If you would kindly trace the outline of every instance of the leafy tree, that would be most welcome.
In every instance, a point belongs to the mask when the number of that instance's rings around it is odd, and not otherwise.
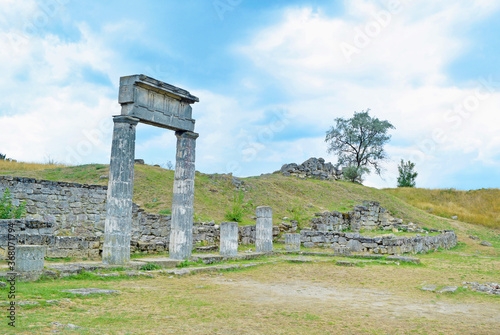
[[[0,219],[19,219],[25,215],[25,201],[21,202],[18,206],[13,205],[10,191],[7,187],[0,201]]]
[[[402,159],[399,166],[398,165],[399,176],[397,180],[398,185],[396,186],[401,187],[415,187],[416,183],[415,182],[415,178],[417,177],[418,173],[413,171],[415,164],[410,161],[408,161],[405,163],[403,159]]]
[[[6,159],[6,155],[5,154],[1,154],[0,152],[0,160],[5,160]]]
[[[338,165],[347,167],[342,170],[347,170],[350,174],[349,180],[361,182],[363,174],[368,173],[372,167],[378,175],[381,175],[381,168],[380,163],[387,158],[384,147],[391,137],[388,133],[389,129],[396,129],[387,119],[382,121],[369,115],[370,108],[365,111],[359,112],[355,112],[353,117],[349,119],[339,118],[335,119],[336,125],[331,127],[327,132],[325,140],[328,144],[328,153],[332,153],[338,155]]]

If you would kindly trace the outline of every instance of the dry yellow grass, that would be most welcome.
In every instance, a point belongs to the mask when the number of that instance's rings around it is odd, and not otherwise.
[[[478,190],[462,191],[451,189],[430,189],[408,188],[399,188],[395,189],[385,189],[386,192],[393,195],[418,208],[429,212],[436,215],[449,218],[456,215],[460,221],[477,224],[496,229],[500,228],[500,189],[482,189]]]
[[[0,160],[0,172],[9,172],[30,171],[34,171],[50,169],[54,169],[60,167],[65,167],[65,165],[53,164],[32,163],[22,162],[16,162],[4,160]]]

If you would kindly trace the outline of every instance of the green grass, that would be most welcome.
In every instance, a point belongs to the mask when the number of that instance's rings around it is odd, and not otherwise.
[[[251,203],[253,208],[264,205],[273,207],[273,219],[278,224],[283,217],[294,217],[307,224],[316,212],[337,210],[347,211],[364,200],[378,201],[395,216],[427,227],[440,229],[451,228],[448,222],[431,215],[408,204],[390,191],[385,191],[347,182],[338,182],[314,180],[302,180],[275,174],[256,177],[242,178],[245,183],[244,203]],[[231,177],[227,175],[209,175],[197,172],[195,183],[195,199],[194,204],[195,220],[214,220],[218,223],[224,220],[224,215],[234,204],[234,187],[231,183]],[[146,208],[149,212],[166,214],[170,213],[174,175],[174,171],[147,165],[135,165],[134,202]],[[100,179],[100,176],[108,174],[108,165],[90,164],[89,165],[43,169],[16,171],[16,165],[9,165],[8,169],[0,169],[0,173],[48,180],[107,185],[108,179]],[[242,217],[241,225],[255,224],[253,209]]]

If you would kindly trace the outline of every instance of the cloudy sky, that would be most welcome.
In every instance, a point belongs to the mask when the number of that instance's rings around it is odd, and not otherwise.
[[[117,97],[119,77],[141,73],[186,89],[201,99],[192,107],[198,133],[197,170],[208,173],[233,173],[239,176],[251,176],[278,170],[283,163],[301,162],[312,156],[335,162],[336,158],[326,152],[325,133],[338,117],[351,117],[354,112],[370,108],[372,115],[389,121],[396,127],[386,148],[390,158],[382,178],[374,174],[367,176],[365,185],[377,187],[396,187],[397,163],[402,159],[416,162],[418,187],[468,189],[500,187],[500,0],[383,0],[377,1],[227,0],[157,1],[0,0],[0,152],[17,160],[42,162],[53,161],[70,164],[108,163],[111,144],[112,116],[120,113]],[[136,158],[143,158],[149,164],[164,164],[175,159],[175,137],[173,132],[139,124],[137,134]]]

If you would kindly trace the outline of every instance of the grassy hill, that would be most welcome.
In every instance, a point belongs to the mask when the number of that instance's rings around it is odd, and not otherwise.
[[[243,201],[249,209],[240,224],[254,224],[255,207],[263,205],[272,206],[275,224],[281,222],[284,217],[296,219],[303,225],[307,225],[316,212],[337,210],[348,211],[364,200],[372,200],[377,201],[395,216],[415,223],[422,227],[455,230],[463,247],[460,252],[480,252],[486,255],[498,257],[500,246],[500,225],[498,221],[498,189],[470,191],[410,189],[391,189],[381,190],[351,183],[313,180],[302,180],[292,177],[285,177],[279,174],[269,174],[256,177],[242,178],[245,188]],[[234,197],[237,192],[230,175],[210,175],[196,172],[194,209],[196,222],[214,220],[218,223],[224,220],[224,215],[233,205]],[[61,166],[0,161],[0,174],[35,178],[40,179],[91,184],[107,185],[108,180],[101,177],[109,175],[108,165],[96,164],[77,166]],[[134,201],[150,212],[168,214],[171,207],[174,172],[159,167],[135,164]],[[485,249],[478,245],[481,239],[491,241],[495,248]],[[451,215],[457,215],[460,220],[450,220]],[[471,235],[479,236],[479,240],[472,240]]]
[[[317,212],[337,210],[347,211],[364,200],[373,200],[378,201],[395,215],[409,221],[435,227],[443,226],[436,218],[407,204],[398,198],[383,191],[347,182],[337,182],[313,180],[303,180],[287,177],[277,174],[270,174],[257,177],[242,178],[245,187],[244,200],[250,210],[244,217],[244,224],[253,223],[254,207],[263,205],[272,206],[276,220],[288,217],[305,222]],[[224,220],[224,214],[231,208],[237,189],[232,183],[232,177],[228,175],[209,175],[197,172],[195,186],[195,219],[200,220],[213,220],[219,222]],[[152,166],[135,164],[134,201],[152,213],[167,212],[171,207],[174,171]],[[0,174],[5,174],[57,181],[107,185],[107,180],[99,177],[108,175],[109,169],[107,165],[96,164],[66,167],[62,166],[51,166],[47,169],[43,169],[44,165],[6,162],[0,168]]]
[[[395,216],[418,224],[425,227],[441,229],[457,229],[457,221],[448,219],[453,215],[458,215],[460,221],[481,224],[487,227],[496,229],[500,228],[499,215],[499,206],[500,190],[496,189],[471,191],[408,189],[391,189],[381,190],[351,183],[314,180],[302,180],[277,174],[269,174],[256,177],[242,178],[245,187],[244,200],[250,210],[245,216],[242,224],[253,224],[254,208],[263,205],[272,206],[275,221],[279,222],[284,216],[307,223],[314,213],[329,210],[348,211],[364,200],[378,201]],[[230,175],[210,175],[196,172],[195,191],[195,220],[202,221],[214,220],[219,223],[224,220],[225,213],[232,207],[234,197],[237,192]],[[100,177],[109,175],[108,165],[95,164],[79,166],[59,166],[10,162],[2,161],[0,165],[0,174],[5,174],[50,180],[103,185],[107,185],[108,180]],[[152,213],[168,213],[171,207],[174,172],[159,167],[135,164],[134,201]]]
[[[461,191],[453,189],[435,189],[403,188],[385,189],[386,193],[393,195],[420,209],[439,216],[449,218],[453,216],[457,216],[458,220],[481,225],[492,228],[500,229],[500,189],[485,189],[465,191]]]

